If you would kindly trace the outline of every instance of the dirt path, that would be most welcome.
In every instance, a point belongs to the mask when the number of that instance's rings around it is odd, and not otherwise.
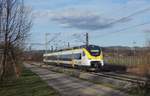
[[[64,74],[53,72],[47,69],[41,68],[38,67],[33,65],[27,64],[25,64],[25,66],[37,74],[44,80],[48,83],[48,85],[52,87],[60,92],[62,96],[127,96],[127,95],[119,91],[103,86],[94,84],[90,82],[81,80]]]

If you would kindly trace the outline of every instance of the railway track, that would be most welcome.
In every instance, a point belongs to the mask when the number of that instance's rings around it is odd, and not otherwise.
[[[128,75],[116,73],[111,73],[113,72],[109,73],[111,72],[104,72],[100,73],[90,73],[98,76],[109,78],[112,78],[118,80],[129,82],[134,83],[145,83],[146,79],[147,78],[141,77],[140,77]]]
[[[81,73],[79,74],[83,74],[86,73],[90,74],[94,76],[97,76],[99,78],[103,77],[107,79],[108,78],[109,79],[113,79],[113,81],[116,81],[114,80],[119,81],[117,80],[122,81],[138,84],[139,83],[143,83],[144,84],[146,80],[146,78],[142,77],[135,76],[127,74],[123,74],[111,72],[97,72],[99,73],[95,72],[90,72],[83,70],[76,69],[64,67],[58,66],[54,66],[48,65],[51,66],[51,67],[47,69],[53,70],[50,68],[53,67],[57,67],[58,68],[69,72],[70,71],[76,71],[77,73],[77,71]],[[36,65],[35,63],[34,65]],[[56,69],[55,71],[57,71]]]
[[[54,66],[45,67],[47,66],[43,67],[39,65],[37,65],[31,64],[33,65],[25,64],[25,66],[41,77],[43,81],[44,80],[47,84],[48,82],[48,85],[54,88],[59,92],[62,93],[59,95],[68,96],[98,96],[102,95],[105,96],[129,96],[128,93],[122,92],[124,91],[117,90],[107,86],[99,85],[90,81],[84,80],[79,78],[75,78],[71,76],[57,72],[53,72],[50,68],[50,67],[52,68]]]

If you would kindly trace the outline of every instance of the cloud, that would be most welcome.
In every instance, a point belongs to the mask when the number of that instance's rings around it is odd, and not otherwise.
[[[144,32],[146,33],[150,33],[150,29],[145,29]]]
[[[68,13],[66,14],[59,14],[59,15],[57,14],[56,16],[52,17],[52,20],[57,22],[61,24],[63,27],[71,28],[84,29],[91,30],[95,30],[111,27],[111,25],[109,25],[109,24],[112,19],[108,19],[103,17],[98,16],[98,15],[86,13],[76,13],[70,14],[72,13]]]
[[[114,23],[111,23],[115,21],[116,20],[110,17],[105,17],[99,14],[91,12],[92,11],[86,10],[81,10],[69,9],[71,10],[67,10],[62,12],[55,12],[51,18],[51,20],[56,22],[60,23],[61,26],[68,28],[74,28],[86,30],[97,30],[109,28],[115,25],[115,24],[128,22],[132,19],[128,18],[124,18]]]
[[[51,16],[51,14],[53,14],[51,10],[39,10],[41,11],[37,10],[33,12],[33,15],[35,19],[39,19],[50,18]]]
[[[56,22],[62,27],[69,28],[74,28],[82,30],[95,30],[93,31],[103,29],[110,28],[119,23],[123,23],[128,22],[132,19],[128,18],[123,18],[118,21],[114,23],[115,19],[114,19],[110,17],[105,17],[97,13],[92,12],[94,11],[85,10],[69,9],[65,10],[61,10],[57,11],[53,12],[55,11],[46,10],[43,12],[44,11],[38,12],[40,11],[34,12],[34,16],[37,18],[41,19],[42,18],[44,19],[49,18],[49,20]]]

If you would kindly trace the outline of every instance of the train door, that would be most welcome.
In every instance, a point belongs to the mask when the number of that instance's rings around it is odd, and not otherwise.
[[[85,65],[87,60],[86,61],[86,56],[84,51],[82,51],[81,54],[81,65]]]

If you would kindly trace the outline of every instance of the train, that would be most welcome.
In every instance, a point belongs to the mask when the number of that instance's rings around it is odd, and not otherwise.
[[[94,45],[85,45],[81,46],[65,49],[52,52],[48,53],[45,53],[43,56],[43,62],[45,63],[54,64],[61,65],[63,64],[68,65],[72,67],[76,67],[75,66],[79,67],[99,69],[103,67],[104,66],[104,62],[103,55],[101,47]]]

